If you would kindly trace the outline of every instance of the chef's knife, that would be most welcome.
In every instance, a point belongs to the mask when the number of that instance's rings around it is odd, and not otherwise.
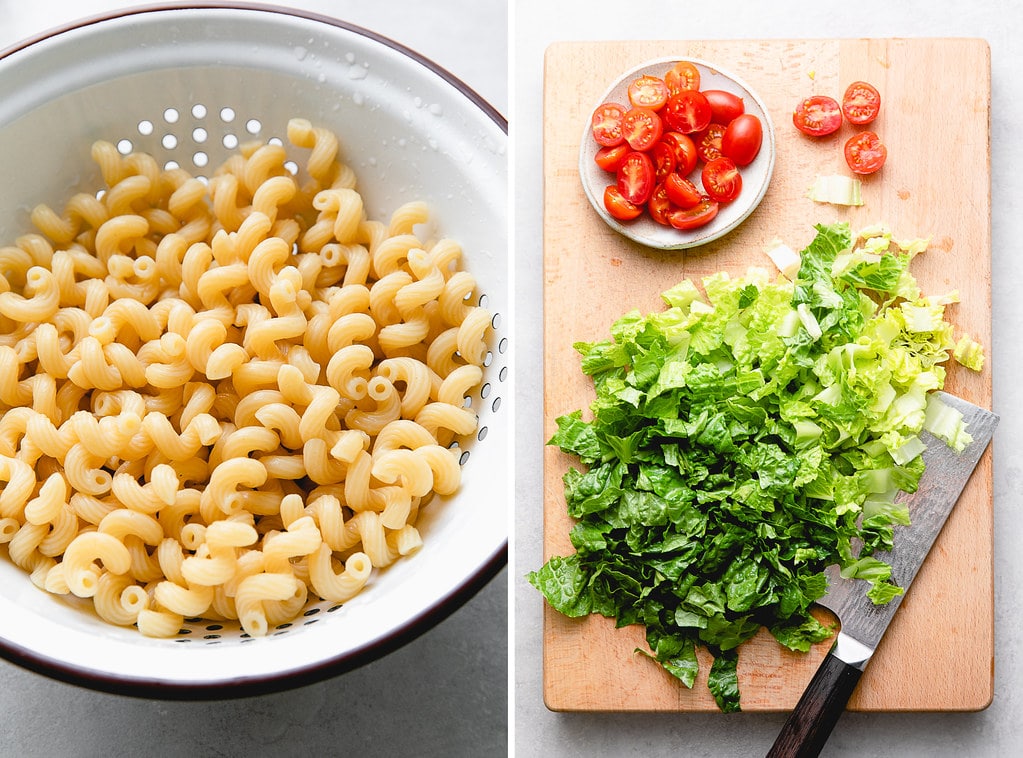
[[[810,758],[819,754],[844,709],[864,670],[905,595],[898,596],[885,605],[875,605],[865,596],[869,585],[863,580],[841,578],[837,565],[828,569],[829,591],[817,602],[837,614],[841,627],[835,642],[783,727],[767,758]],[[941,391],[939,400],[961,412],[973,441],[959,454],[944,442],[925,433],[921,435],[927,445],[923,457],[927,468],[916,492],[901,499],[910,508],[911,526],[897,531],[894,552],[876,555],[892,565],[892,580],[907,591],[993,435],[998,415]]]

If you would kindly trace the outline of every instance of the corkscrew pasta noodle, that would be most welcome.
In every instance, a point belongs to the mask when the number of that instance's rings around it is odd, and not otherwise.
[[[429,219],[428,204],[414,199],[383,220],[369,219],[351,167],[342,162],[336,133],[293,118],[286,134],[301,163],[280,143],[244,146],[205,180],[99,140],[90,151],[104,181],[94,194],[78,192],[61,209],[39,204],[29,215],[36,230],[0,250],[0,547],[44,591],[84,598],[105,621],[157,637],[175,636],[186,618],[237,619],[244,632],[255,637],[300,613],[310,597],[343,604],[371,584],[374,570],[415,552],[423,544],[416,517],[432,497],[456,492],[462,473],[452,439],[475,431],[478,421],[464,399],[482,380],[492,315],[473,303],[476,280],[459,266],[462,249],[453,239],[425,240],[416,233]]]

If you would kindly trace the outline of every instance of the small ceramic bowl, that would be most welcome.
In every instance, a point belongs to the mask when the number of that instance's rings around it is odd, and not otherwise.
[[[603,94],[588,113],[604,102],[619,102],[627,107],[629,102],[627,91],[629,84],[639,77],[645,75],[660,77],[676,62],[686,60],[696,66],[701,76],[700,90],[714,89],[730,92],[744,99],[745,111],[758,117],[763,125],[763,142],[757,157],[741,170],[743,185],[738,199],[721,204],[718,214],[710,223],[692,230],[683,231],[657,223],[645,212],[633,221],[623,222],[612,217],[605,208],[603,198],[605,188],[614,182],[614,176],[598,166],[594,160],[599,147],[593,138],[588,117],[582,132],[579,160],[579,171],[585,193],[595,211],[617,232],[644,246],[664,250],[678,250],[696,247],[720,238],[733,230],[752,214],[765,195],[773,172],[776,151],[774,131],[765,103],[735,75],[707,62],[698,59],[662,58],[649,61],[622,74]],[[702,190],[699,167],[689,178]]]

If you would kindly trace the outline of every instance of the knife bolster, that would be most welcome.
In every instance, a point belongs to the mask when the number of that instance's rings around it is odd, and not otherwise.
[[[850,636],[840,631],[837,636],[836,641],[831,652],[837,658],[860,671],[864,670],[872,655],[874,650]]]

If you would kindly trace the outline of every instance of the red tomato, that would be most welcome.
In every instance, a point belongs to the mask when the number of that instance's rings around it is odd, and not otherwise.
[[[595,161],[600,168],[604,170],[612,173],[616,172],[623,158],[631,149],[627,143],[623,143],[612,147],[603,147],[599,148],[595,156]]]
[[[649,152],[651,158],[654,164],[656,178],[658,182],[662,181],[670,174],[675,171],[677,163],[676,153],[674,148],[662,138]]]
[[[634,150],[644,151],[649,149],[660,140],[663,130],[662,122],[658,114],[648,108],[636,107],[627,111],[622,118],[621,127],[625,140]]]
[[[687,178],[676,173],[668,176],[665,180],[663,185],[669,200],[675,205],[682,208],[692,208],[701,202],[702,196],[699,190],[693,182]]]
[[[825,136],[838,130],[842,121],[842,113],[838,102],[829,96],[817,95],[806,98],[799,103],[793,114],[793,122],[796,127],[805,134],[812,136]]]
[[[627,92],[630,103],[635,107],[645,107],[656,111],[663,107],[669,96],[668,87],[662,79],[653,76],[643,75],[629,85]]]
[[[754,114],[742,114],[731,121],[726,128],[721,140],[721,153],[735,162],[738,166],[746,166],[754,160],[759,152],[762,143],[763,133],[761,122]]]
[[[857,174],[870,174],[880,170],[886,161],[887,149],[875,132],[865,131],[851,137],[845,144],[844,151],[846,161],[850,169]]]
[[[669,215],[673,209],[664,184],[660,184],[655,189],[647,203],[647,209],[651,217],[655,222],[666,226],[670,226]]]
[[[704,166],[701,175],[702,182],[707,195],[713,200],[720,202],[728,202],[737,198],[741,192],[742,184],[741,174],[733,161],[727,157],[722,157],[711,161]]]
[[[669,98],[662,112],[665,121],[669,129],[687,134],[701,131],[707,127],[711,119],[711,108],[707,99],[701,92],[694,90],[682,90]]]
[[[704,197],[698,205],[688,209],[677,208],[671,211],[668,218],[670,223],[674,228],[682,230],[691,230],[707,224],[718,214],[719,204],[715,201],[708,197]]]
[[[655,172],[652,161],[644,152],[632,151],[624,157],[617,172],[617,188],[624,198],[637,205],[641,205],[648,200],[654,188]]]
[[[603,200],[606,209],[612,217],[622,221],[631,221],[638,217],[642,212],[642,207],[631,202],[623,196],[615,185],[610,185],[605,188]]]
[[[671,146],[675,153],[676,166],[674,170],[683,175],[687,175],[694,170],[699,158],[696,145],[690,136],[678,132],[670,131],[663,134],[662,142]]]
[[[691,90],[699,90],[701,78],[699,70],[693,63],[686,61],[679,61],[666,73],[664,79],[670,94],[676,94],[682,91]]]
[[[846,119],[851,123],[857,125],[868,124],[878,117],[880,109],[880,95],[876,88],[864,81],[856,81],[849,85],[844,94],[842,102],[842,111]]]
[[[597,107],[591,117],[592,133],[597,143],[603,146],[614,146],[623,142],[624,138],[621,126],[622,119],[625,113],[625,108],[620,104],[608,102]]]
[[[712,109],[712,122],[727,125],[733,120],[744,113],[744,102],[742,98],[730,92],[719,90],[703,90],[703,94],[707,99]]]
[[[722,140],[725,131],[725,127],[716,123],[711,123],[706,130],[696,137],[696,148],[699,159],[705,162],[721,157]]]

